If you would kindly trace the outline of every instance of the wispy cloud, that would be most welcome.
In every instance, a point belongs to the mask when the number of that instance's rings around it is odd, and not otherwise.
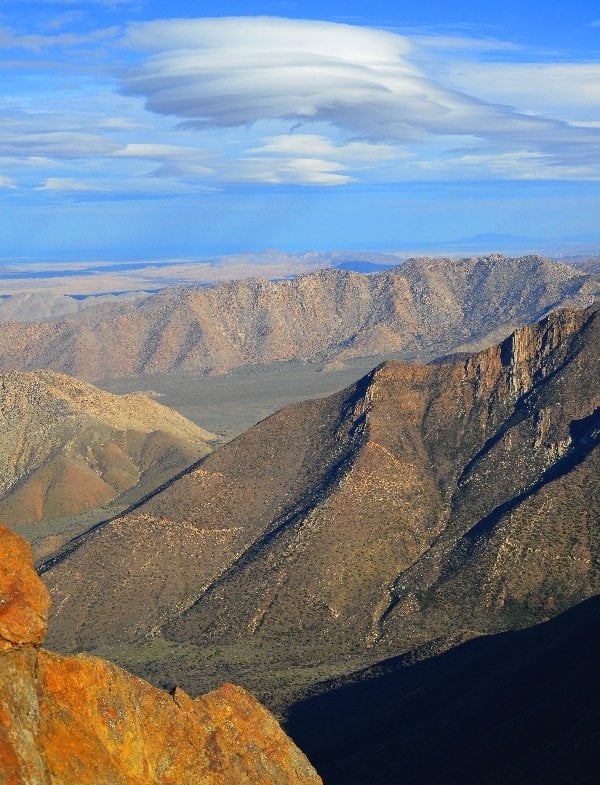
[[[594,119],[600,117],[600,63],[522,63],[498,62],[480,63],[474,68],[472,63],[457,62],[446,64],[443,75],[458,88],[485,101],[520,107],[521,111],[572,119]]]
[[[29,157],[33,156],[54,159],[78,159],[111,154],[120,148],[119,144],[103,136],[85,133],[64,131],[32,132],[22,135],[18,133],[0,132],[0,156],[21,157]]]
[[[116,38],[120,31],[118,27],[114,26],[109,28],[96,30],[89,33],[74,33],[64,32],[51,35],[34,34],[22,35],[15,34],[7,28],[0,28],[0,49],[22,49],[37,52],[41,52],[47,49],[61,47],[73,47],[104,42]]]
[[[324,136],[316,134],[283,134],[264,139],[261,145],[248,151],[255,154],[278,155],[298,157],[331,156],[347,162],[375,162],[391,160],[402,156],[402,152],[397,146],[359,141],[336,143]]]
[[[12,189],[17,187],[16,183],[14,179],[8,176],[0,175],[0,188],[8,189]]]
[[[98,190],[102,190],[98,183],[92,183],[72,178],[47,178],[42,186],[37,186],[35,190],[59,192],[89,192]]]
[[[346,184],[352,182],[355,178],[346,171],[347,167],[338,162],[309,157],[284,159],[257,157],[248,157],[235,162],[235,165],[222,168],[221,177],[225,181],[273,184],[290,184],[301,185],[334,186]]]

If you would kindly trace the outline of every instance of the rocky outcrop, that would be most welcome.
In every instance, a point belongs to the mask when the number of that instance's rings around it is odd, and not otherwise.
[[[434,365],[383,364],[354,385],[330,397],[287,407],[232,441],[135,510],[85,536],[44,566],[44,576],[55,598],[53,643],[66,649],[129,644],[148,648],[153,658],[163,645],[160,662],[147,672],[164,681],[193,686],[206,677],[206,669],[193,671],[193,661],[218,660],[214,670],[234,668],[267,695],[276,678],[282,691],[295,679],[314,679],[317,668],[346,668],[346,658],[380,659],[435,641],[526,626],[548,618],[599,591],[598,484],[598,390],[593,378],[600,340],[600,312],[592,309],[556,311],[538,324],[519,329],[501,344],[477,354]],[[193,646],[185,674],[178,663]]]
[[[0,782],[4,785],[88,785],[109,782],[119,785],[199,785],[318,785],[321,781],[305,757],[285,735],[273,717],[244,690],[229,683],[195,700],[178,688],[170,696],[105,661],[84,655],[66,658],[37,648],[45,629],[45,616],[48,606],[48,593],[33,572],[27,546],[12,533],[0,527]]]
[[[47,589],[38,577],[31,562],[31,548],[25,541],[0,527],[0,652],[24,646],[39,645],[46,634],[48,612],[50,605],[50,599]]]
[[[23,372],[9,371],[0,374],[0,425],[2,429],[0,448],[0,523],[13,526],[54,519],[92,509],[117,497],[134,487],[152,489],[209,452],[211,434],[146,395],[113,395],[65,375],[49,371]]]
[[[454,351],[476,348],[499,341],[519,325],[537,320],[559,305],[588,306],[598,294],[598,278],[534,255],[511,260],[494,254],[483,258],[410,260],[398,268],[368,276],[353,272],[329,269],[283,281],[248,280],[227,282],[210,287],[172,287],[147,298],[140,304],[111,310],[109,317],[100,310],[85,311],[69,320],[25,325],[6,322],[0,326],[0,368],[49,368],[87,379],[169,371],[222,373],[239,366],[293,360],[311,360],[326,364],[358,357],[396,354],[401,357],[427,359]]]

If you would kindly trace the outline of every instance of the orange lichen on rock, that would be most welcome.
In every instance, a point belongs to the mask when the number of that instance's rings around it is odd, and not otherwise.
[[[0,617],[3,647],[0,656],[0,785],[96,785],[109,782],[115,785],[316,785],[322,782],[306,758],[281,729],[274,717],[243,689],[229,684],[195,700],[178,688],[171,695],[152,686],[109,662],[86,655],[65,657],[36,648],[45,631],[45,616],[49,603],[47,592],[31,566],[29,549],[16,535],[0,528]]]
[[[37,575],[31,562],[31,550],[29,544],[4,527],[0,526],[0,652],[17,646],[34,645],[40,644],[46,633],[48,612],[50,605],[50,599],[47,589]]]

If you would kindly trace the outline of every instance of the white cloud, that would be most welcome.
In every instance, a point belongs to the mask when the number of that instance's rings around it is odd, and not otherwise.
[[[106,137],[92,134],[69,131],[58,131],[18,133],[9,131],[5,132],[0,131],[0,156],[21,157],[41,157],[66,160],[108,155],[114,152],[122,146]]]
[[[421,47],[438,51],[442,50],[455,51],[485,52],[500,51],[518,51],[522,47],[512,42],[488,38],[478,38],[458,36],[424,35],[411,35],[410,39],[413,43]]]
[[[0,188],[13,189],[17,187],[15,181],[11,177],[0,175]]]
[[[215,170],[206,164],[206,159],[212,157],[211,153],[200,148],[154,143],[131,143],[114,153],[112,157],[136,160],[147,160],[161,163],[159,167],[153,171],[146,173],[152,176],[167,178],[210,178],[215,174]]]
[[[343,127],[358,131],[377,130],[380,137],[414,137],[419,120],[406,122],[415,107],[430,114],[445,113],[451,108],[427,99],[425,108],[420,96],[437,91],[434,85],[426,86],[420,73],[406,58],[412,47],[406,39],[388,32],[323,22],[266,18],[227,18],[219,19],[149,22],[130,26],[127,38],[129,45],[156,53],[125,80],[125,91],[144,96],[150,110],[179,117],[198,127],[226,127],[241,126],[267,118],[332,121]]]
[[[435,175],[443,179],[465,180],[479,178],[509,180],[550,180],[571,179],[600,180],[600,162],[587,162],[583,165],[569,164],[557,161],[552,155],[533,150],[520,150],[501,153],[480,152],[466,153],[441,160],[422,160],[413,165],[413,176],[428,179]]]
[[[237,179],[269,183],[282,183],[308,185],[340,185],[356,180],[354,173],[371,169],[384,162],[408,157],[398,146],[355,141],[336,143],[325,136],[314,134],[283,134],[262,139],[258,146],[248,149],[236,163],[234,171]]]
[[[114,153],[114,157],[154,160],[188,160],[196,158],[205,158],[211,154],[207,151],[192,147],[179,146],[161,143],[131,143]]]
[[[126,39],[129,45],[152,53],[141,66],[124,79],[124,91],[143,96],[150,111],[176,116],[195,127],[239,127],[270,117],[302,122],[325,121],[350,131],[382,140],[412,141],[433,135],[468,134],[496,138],[522,137],[523,133],[536,134],[549,129],[556,130],[556,123],[482,101],[442,85],[410,61],[415,48],[408,38],[384,31],[325,22],[267,18],[228,18],[218,19],[158,21],[131,25]]]
[[[571,120],[580,119],[592,120],[600,116],[600,63],[479,63],[476,68],[470,63],[452,63],[444,69],[447,82],[485,101],[515,106],[522,111],[566,117]]]
[[[42,186],[37,186],[35,190],[43,191],[64,192],[88,192],[102,190],[97,184],[71,178],[60,178],[47,178]]]
[[[343,171],[345,167],[338,162],[312,158],[283,159],[255,158],[250,157],[239,161],[228,171],[226,167],[222,168],[221,179],[226,181],[274,184],[284,184],[330,186],[342,185],[354,181],[353,177]]]
[[[439,55],[427,55],[433,44],[380,30],[326,22],[260,17],[169,20],[133,24],[127,29],[126,44],[142,51],[145,60],[123,78],[123,92],[143,97],[151,112],[179,118],[183,127],[201,129],[248,128],[265,121],[329,128],[328,137],[355,136],[359,141],[337,143],[315,134],[280,135],[252,149],[256,162],[272,167],[273,182],[293,171],[297,177],[315,165],[315,178],[341,183],[348,181],[364,162],[397,148],[397,157],[418,149],[422,161],[437,147],[448,152],[450,143],[479,145],[484,156],[491,145],[499,155],[525,149],[542,153],[555,170],[577,172],[600,156],[600,134],[595,126],[568,122],[566,114],[557,109],[596,101],[600,83],[597,66],[578,69],[584,81],[569,93],[568,84],[574,70],[555,66],[536,82],[534,70],[517,64],[464,62],[440,68]],[[529,75],[546,95],[553,76],[560,75],[557,99],[539,98],[533,105],[528,100],[537,90],[526,87]],[[477,49],[470,39],[455,39],[455,49]],[[451,49],[452,39],[437,40],[439,48]],[[502,42],[483,42],[482,46],[511,48]],[[240,172],[249,165],[240,161]],[[557,111],[544,111],[546,105]]]
[[[119,32],[119,27],[114,27],[96,30],[90,33],[82,34],[64,32],[52,35],[33,34],[25,35],[16,35],[3,26],[0,30],[0,49],[11,49],[16,48],[39,52],[52,47],[71,47],[94,44],[116,38]]]
[[[50,57],[31,56],[30,68],[40,68],[42,76],[37,94],[30,78],[23,93],[0,101],[0,155],[5,176],[17,176],[20,192],[29,185],[48,192],[81,193],[180,193],[237,182],[332,186],[360,181],[379,182],[472,178],[595,178],[600,158],[600,67],[596,64],[507,62],[514,45],[500,41],[443,36],[409,37],[382,30],[317,21],[256,17],[168,20],[132,24],[114,49],[114,28],[83,35],[17,36],[0,31],[0,41],[42,51],[53,45],[60,47],[67,70],[49,68]],[[122,91],[117,94],[104,66],[79,72],[77,48],[103,40],[112,46],[111,58],[139,64],[119,67]],[[503,51],[502,61],[480,62],[483,52]],[[14,65],[4,70],[17,85],[24,69]],[[40,166],[35,182],[30,172]]]
[[[324,136],[315,134],[286,134],[271,137],[264,139],[261,145],[248,151],[250,153],[269,155],[279,155],[299,157],[332,156],[340,160],[357,163],[365,162],[372,163],[404,157],[401,149],[397,146],[386,144],[377,144],[360,141],[355,141],[336,143]]]

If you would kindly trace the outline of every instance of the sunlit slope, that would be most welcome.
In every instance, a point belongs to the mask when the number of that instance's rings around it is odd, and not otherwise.
[[[510,259],[496,255],[482,258],[413,260],[389,271],[368,275],[331,269],[278,282],[250,279],[219,284],[213,287],[174,287],[157,293],[136,304],[87,310],[61,321],[24,324],[4,323],[0,330],[0,368],[49,368],[87,379],[159,372],[223,372],[240,366],[304,359],[335,367],[354,357],[396,355],[403,358],[430,358],[457,351],[472,350],[496,343],[522,324],[534,322],[559,306],[587,307],[598,293],[598,278],[537,256]]]
[[[113,395],[65,375],[49,371],[23,372],[9,371],[0,374],[0,414],[2,430],[0,445],[0,521],[9,526],[57,518],[97,507],[141,482],[153,485],[173,475],[207,453],[212,435],[145,395]]]

